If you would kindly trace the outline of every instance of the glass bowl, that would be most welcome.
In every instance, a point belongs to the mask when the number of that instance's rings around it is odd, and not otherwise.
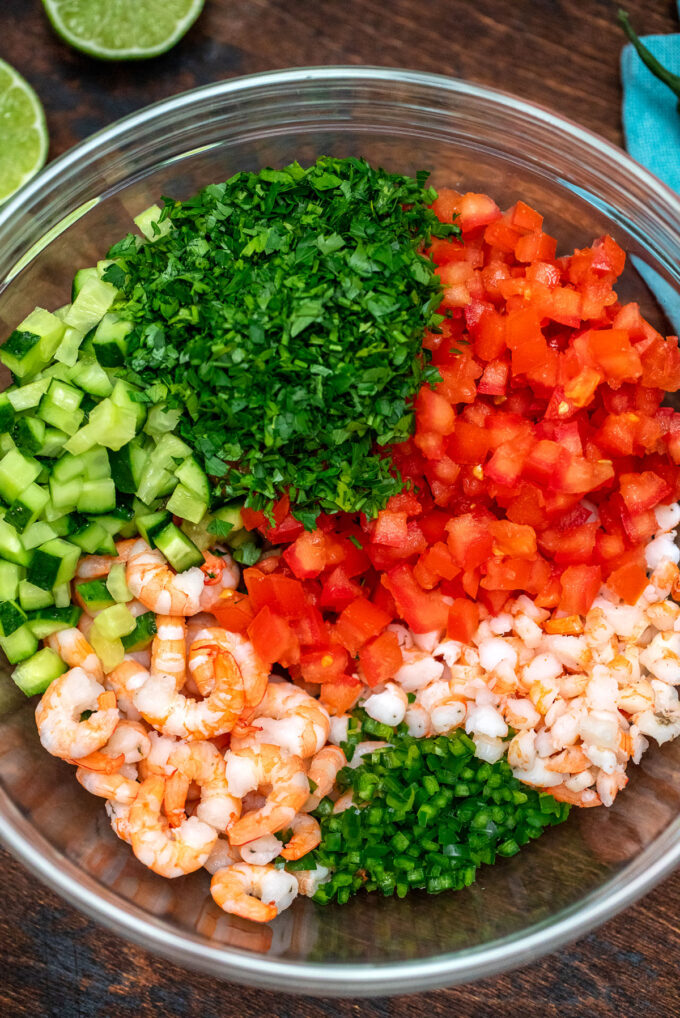
[[[680,288],[680,203],[674,194],[621,151],[557,115],[510,96],[448,78],[391,69],[328,67],[276,72],[223,82],[183,94],[127,117],[57,159],[0,210],[0,317],[4,335],[38,303],[49,308],[65,303],[75,269],[94,263],[130,226],[131,218],[163,194],[182,198],[241,169],[313,161],[319,154],[360,155],[395,172],[431,169],[433,183],[489,193],[505,207],[520,197],[541,210],[563,253],[609,231],[631,255],[618,292],[638,301],[656,326],[668,330],[665,314],[646,281],[673,315],[672,299]],[[476,979],[532,960],[589,930],[637,898],[670,871],[680,858],[680,741],[649,752],[612,809],[581,810],[514,858],[483,870],[475,886],[433,898],[416,892],[404,901],[361,895],[347,905],[321,907],[301,897],[270,926],[259,927],[222,913],[210,899],[205,871],[174,881],[162,880],[143,867],[111,831],[102,803],[79,788],[69,766],[47,755],[38,744],[32,709],[5,674],[0,680],[0,839],[22,862],[71,903],[124,936],[183,965],[237,981],[322,996],[396,994]]]

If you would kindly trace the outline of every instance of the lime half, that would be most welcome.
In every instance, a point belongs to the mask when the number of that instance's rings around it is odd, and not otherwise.
[[[0,203],[5,200],[31,178],[44,165],[48,148],[48,136],[43,108],[34,90],[9,64],[0,59]]]
[[[186,33],[202,11],[204,0],[42,0],[48,17],[59,36],[73,47],[91,56],[105,60],[128,60],[149,58],[166,52]]]

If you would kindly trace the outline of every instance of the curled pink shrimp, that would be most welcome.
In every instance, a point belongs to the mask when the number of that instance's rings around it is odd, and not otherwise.
[[[316,819],[301,812],[295,816],[289,825],[293,832],[292,836],[286,843],[280,854],[285,859],[291,861],[300,859],[319,845],[321,841],[321,827]]]
[[[205,864],[217,840],[217,831],[194,816],[190,817],[173,830],[161,813],[165,790],[165,781],[161,776],[151,775],[142,783],[130,810],[127,828],[132,848],[137,858],[145,865],[161,876],[175,878],[199,869]]]
[[[285,829],[291,822],[308,798],[309,784],[301,758],[287,754],[278,747],[271,745],[260,745],[256,749],[248,748],[236,752],[229,750],[225,756],[227,780],[231,793],[241,798],[249,791],[266,790],[266,799],[264,805],[244,815],[231,826],[227,832],[231,845],[242,845],[259,837]]]
[[[216,903],[226,912],[257,922],[269,922],[292,903],[298,892],[298,885],[295,876],[282,870],[278,870],[272,865],[258,866],[241,862],[216,871],[211,882],[211,894]]]
[[[36,709],[36,722],[41,743],[48,752],[64,759],[78,759],[101,749],[109,740],[115,729],[120,717],[114,692],[105,690],[97,680],[81,668],[72,668],[52,682],[42,697]],[[92,711],[87,718],[81,719],[83,712]]]
[[[310,812],[317,808],[322,799],[332,791],[339,771],[347,764],[346,756],[339,746],[327,745],[311,758],[307,775],[309,781],[314,783],[316,787],[307,800],[302,809],[306,812]]]
[[[146,542],[140,539],[134,542],[127,559],[126,580],[130,591],[144,606],[161,615],[192,616],[201,610],[200,597],[204,584],[204,575],[199,568],[193,567],[181,573],[174,573],[161,553],[156,550],[152,550]]]

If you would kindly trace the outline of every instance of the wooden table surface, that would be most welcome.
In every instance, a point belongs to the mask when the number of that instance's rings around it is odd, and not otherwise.
[[[327,64],[379,64],[438,72],[505,89],[559,111],[621,144],[619,62],[622,36],[615,24],[617,3],[598,0],[325,0],[206,0],[205,11],[187,37],[169,55],[141,64],[102,64],[78,54],[60,42],[51,31],[38,0],[0,0],[0,57],[10,61],[34,85],[46,108],[53,157],[110,122],[153,101],[207,82],[275,68]],[[208,977],[188,973],[154,957],[99,928],[48,891],[10,857],[0,851],[0,1016],[72,1018],[152,1018],[199,1015],[203,1018],[312,1018],[348,1018],[352,1016],[407,1018],[424,1014],[473,1018],[577,1016],[675,1018],[680,1012],[680,873],[673,876],[638,904],[578,943],[521,970],[472,985],[417,996],[367,1001],[314,1000],[231,986]],[[663,33],[680,30],[672,0],[628,0],[627,7],[640,32]]]

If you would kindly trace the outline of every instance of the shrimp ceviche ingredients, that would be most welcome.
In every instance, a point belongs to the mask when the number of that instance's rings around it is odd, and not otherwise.
[[[73,765],[82,790],[100,798],[113,832],[145,867],[172,879],[200,870],[216,907],[253,922],[270,922],[299,895],[343,905],[356,892],[454,891],[472,883],[479,868],[514,855],[577,808],[610,807],[653,740],[660,745],[680,735],[680,548],[680,416],[665,397],[680,390],[679,339],[663,336],[615,291],[627,257],[611,236],[560,254],[539,213],[519,199],[504,212],[486,195],[426,187],[426,173],[411,178],[374,169],[361,159],[319,159],[315,165],[240,174],[185,201],[166,199],[135,217],[137,228],[95,266],[77,270],[69,305],[31,311],[0,349],[14,382],[0,397],[0,644],[25,695],[36,696],[37,737],[48,752]]]

